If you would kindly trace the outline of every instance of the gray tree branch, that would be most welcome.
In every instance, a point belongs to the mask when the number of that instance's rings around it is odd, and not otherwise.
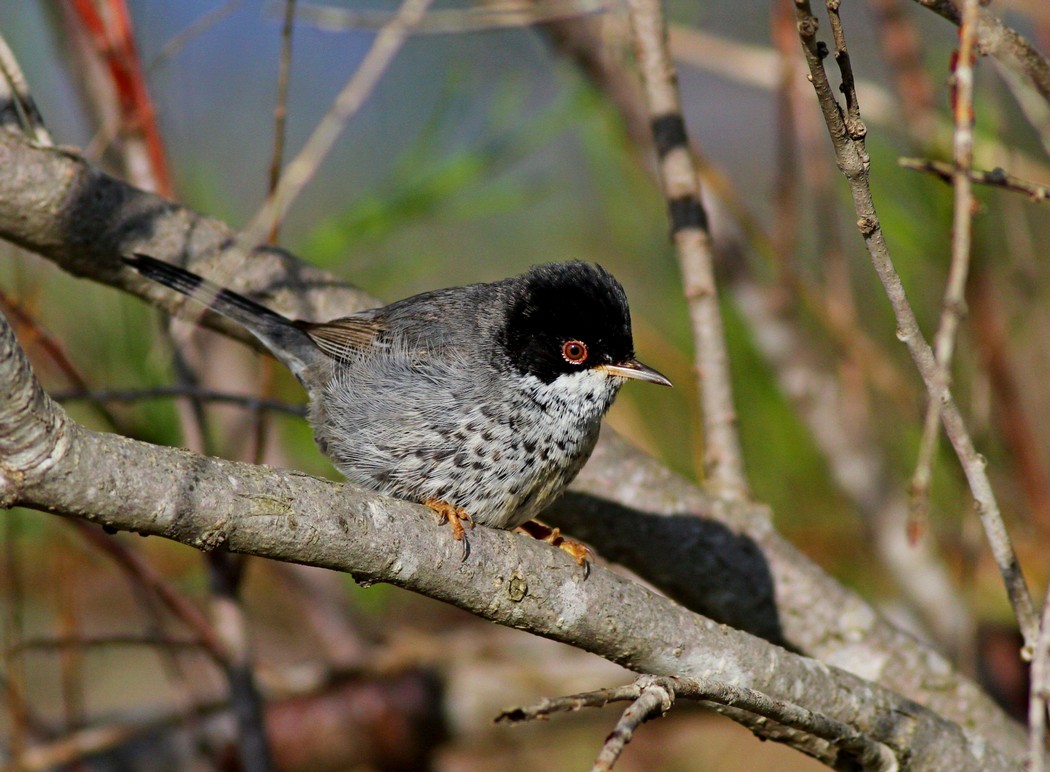
[[[946,718],[972,729],[1013,757],[1024,752],[1024,734],[973,683],[959,676],[941,656],[885,622],[866,602],[831,579],[773,530],[767,509],[743,503],[717,502],[607,432],[574,489],[583,494],[566,498],[547,519],[594,543],[602,556],[627,565],[689,607],[844,668],[914,699]],[[118,255],[139,250],[204,271],[237,260],[236,285],[282,310],[306,318],[329,318],[375,304],[374,300],[278,249],[266,249],[242,265],[230,246],[236,241],[228,226],[109,177],[74,154],[37,147],[14,131],[0,131],[0,236],[47,257],[70,272],[124,289],[176,312],[178,300],[118,268]],[[286,532],[302,520],[298,515],[278,517],[287,504],[306,512],[325,512],[324,528],[339,532],[339,511],[360,503],[368,513],[378,506],[374,498],[352,491],[310,499],[306,492],[332,485],[289,473],[238,465],[238,490],[212,494],[227,506],[251,504],[241,481],[267,479],[276,491],[294,480],[302,484],[294,502],[260,493],[278,512],[265,517],[265,507],[246,523],[278,519]],[[193,480],[197,469],[225,463],[144,446],[125,458],[130,441],[83,434],[98,463],[120,463],[119,469],[154,469],[159,454]],[[384,503],[382,523],[392,530],[378,557],[414,556],[417,564],[433,553],[406,543],[399,524],[403,514],[430,548],[452,549],[436,540],[428,515],[406,504]],[[223,537],[222,505],[207,514],[165,515],[176,537],[206,546]],[[449,589],[462,591],[465,577],[447,566],[425,580],[414,575],[412,589],[447,600]],[[272,553],[272,534],[264,530],[249,537],[239,524],[239,548],[290,560],[293,555]],[[71,489],[72,513],[117,515]],[[477,549],[491,543],[526,550],[512,535],[478,530]],[[152,513],[178,491],[163,487],[139,502],[140,511]],[[118,494],[105,505],[130,506],[129,499]],[[317,531],[304,529],[308,540],[329,544]],[[211,317],[203,322],[244,337]],[[484,577],[467,582],[480,590],[489,586]],[[39,465],[16,463],[32,477]],[[351,569],[368,582],[367,566]],[[67,443],[70,433],[45,433]],[[133,516],[123,527],[143,528]],[[523,570],[523,576],[547,576],[541,571]],[[36,453],[47,444],[29,443]],[[197,517],[212,518],[194,527]],[[344,506],[331,510],[333,499]]]

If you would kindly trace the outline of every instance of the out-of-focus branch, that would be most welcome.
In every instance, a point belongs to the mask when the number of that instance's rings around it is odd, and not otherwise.
[[[815,737],[825,742],[831,750],[822,750],[819,756],[823,762],[835,768],[859,767],[866,770],[896,770],[901,763],[889,747],[857,732],[845,724],[814,713],[789,701],[772,699],[752,689],[733,687],[711,679],[688,679],[646,676],[626,686],[549,699],[531,706],[504,710],[495,720],[515,723],[549,717],[556,712],[573,712],[585,707],[603,707],[611,702],[632,701],[609,736],[591,771],[610,770],[638,727],[648,719],[668,713],[677,698],[716,704],[747,712],[798,732],[800,737]],[[788,743],[807,753],[812,753],[812,746],[803,741],[796,743],[789,739]]]
[[[718,495],[735,499],[746,498],[748,491],[733,400],[729,365],[716,287],[711,237],[706,213],[700,200],[698,176],[680,106],[675,70],[669,54],[667,31],[660,0],[629,0],[628,5],[634,43],[658,157],[658,172],[668,204],[672,235],[677,253],[691,319],[704,428],[705,464],[709,484]]]
[[[983,367],[987,374],[994,399],[993,403],[1000,434],[1009,450],[1010,462],[1015,468],[1019,486],[1024,492],[1031,515],[1044,540],[1050,539],[1050,474],[1044,454],[1044,448],[1034,430],[1031,410],[1027,409],[1012,357],[1006,314],[989,260],[975,261],[970,281],[968,299],[973,318],[973,334]]]
[[[1048,591],[1042,612],[1040,631],[1032,658],[1030,695],[1028,716],[1029,726],[1029,753],[1026,768],[1027,772],[1044,772],[1047,765],[1047,711],[1050,704],[1050,591]]]
[[[106,0],[104,9],[89,0],[73,0],[60,6],[80,66],[97,76],[77,79],[86,103],[97,117],[100,126],[97,152],[102,153],[113,139],[119,143],[118,156],[125,173],[141,187],[166,195],[172,194],[172,181],[154,107],[135,42],[131,19],[125,0]]]
[[[0,90],[4,97],[2,107],[7,114],[0,116],[0,120],[5,124],[15,122],[23,132],[41,146],[48,146],[54,144],[50,135],[44,124],[42,117],[29,90],[27,83],[16,58],[4,39],[0,35],[0,78],[3,82],[3,86]]]
[[[960,31],[960,44],[954,69],[953,98],[953,160],[952,183],[954,187],[952,240],[950,268],[943,299],[940,321],[933,342],[936,365],[934,374],[936,386],[930,393],[916,465],[911,484],[913,534],[925,528],[928,515],[929,487],[941,419],[941,401],[936,395],[949,390],[951,366],[959,324],[965,311],[965,288],[970,265],[971,229],[974,202],[970,172],[973,165],[974,89],[974,29],[978,8],[977,0],[964,0],[965,6]]]
[[[432,0],[403,0],[396,14],[380,30],[366,55],[337,96],[300,151],[282,172],[276,185],[258,212],[238,237],[244,250],[251,250],[280,223],[294,201],[313,177],[348,121],[370,94],[414,27],[423,17]]]
[[[536,0],[526,3],[512,1],[492,2],[458,8],[435,9],[419,22],[415,31],[419,34],[459,34],[496,29],[536,25],[599,14],[606,9],[606,0]],[[297,21],[328,31],[344,32],[352,30],[377,29],[389,23],[392,17],[391,11],[374,9],[345,8],[315,3],[300,3],[296,13]],[[266,7],[267,13],[276,14],[279,5],[271,0]]]
[[[292,46],[296,8],[296,0],[285,0],[285,8],[281,36],[282,43],[276,87],[277,91],[274,112],[274,141],[269,174],[268,195],[273,196],[280,181],[285,145],[285,138],[287,122],[287,107],[292,51]],[[281,223],[279,219],[274,219],[268,235],[268,243],[277,243]]]
[[[903,108],[902,113],[912,139],[919,147],[928,147],[935,141],[938,122],[932,81],[924,66],[922,43],[917,27],[912,18],[904,12],[905,0],[867,0],[871,7],[879,34],[882,53],[893,74],[896,91]]]
[[[965,174],[969,180],[974,183],[1025,194],[1031,201],[1039,203],[1050,203],[1050,186],[1031,182],[1010,174],[1001,168],[989,170],[968,169]],[[898,164],[905,168],[928,173],[949,184],[954,184],[954,167],[950,164],[936,160],[913,158],[900,158]]]
[[[1031,84],[1048,104],[1050,104],[1050,60],[1036,49],[1022,36],[985,8],[980,8],[977,14],[975,30],[977,53],[994,57],[1004,66]],[[963,15],[959,0],[914,0],[919,4],[929,9],[958,26],[962,24]]]

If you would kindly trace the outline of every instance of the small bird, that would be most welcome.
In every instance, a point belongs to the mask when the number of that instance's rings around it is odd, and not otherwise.
[[[578,261],[540,265],[514,278],[426,292],[325,323],[295,321],[174,265],[138,253],[122,260],[142,275],[192,298],[247,328],[292,372],[310,395],[309,419],[319,448],[349,480],[365,488],[431,507],[468,551],[463,524],[522,530],[557,545],[585,566],[589,549],[530,519],[551,503],[577,475],[596,445],[600,423],[624,382],[632,379],[670,386],[669,379],[635,359],[628,301],[620,283],[603,267]]]

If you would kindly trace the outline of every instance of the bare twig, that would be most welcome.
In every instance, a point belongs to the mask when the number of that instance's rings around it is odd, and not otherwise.
[[[32,335],[32,339],[48,356],[52,362],[79,393],[87,395],[91,393],[86,380],[69,358],[60,342],[53,337],[37,320],[18,303],[8,297],[0,289],[0,308],[20,325],[25,327]],[[128,427],[124,426],[113,413],[97,400],[91,399],[92,406],[112,429],[126,433]]]
[[[289,86],[293,36],[296,10],[296,0],[285,0],[285,9],[281,34],[282,42],[277,81],[277,93],[274,114],[274,136],[273,151],[269,173],[268,196],[273,196],[279,183],[283,161],[287,120],[287,99]],[[274,219],[268,238],[270,243],[277,243],[281,221]]]
[[[897,321],[897,337],[906,344],[932,399],[941,401],[945,429],[967,478],[983,526],[1027,646],[1034,645],[1038,624],[1029,591],[1004,523],[986,471],[984,459],[976,450],[949,390],[938,388],[935,356],[924,338],[888,251],[868,182],[869,159],[864,144],[866,129],[861,121],[845,119],[823,65],[823,59],[827,52],[825,44],[817,39],[818,21],[813,15],[809,0],[795,0],[800,36],[814,88],[832,140],[838,165],[848,181],[858,218],[858,224],[874,267],[883,285]]]
[[[205,554],[211,593],[209,602],[213,625],[228,655],[224,663],[224,670],[229,688],[229,701],[238,726],[237,739],[239,762],[247,772],[268,772],[273,765],[264,719],[264,702],[253,672],[253,654],[244,611],[240,597],[240,589],[248,557],[243,555],[233,555],[223,551],[216,551]]]
[[[192,631],[201,645],[218,665],[222,665],[227,655],[212,626],[195,605],[163,579],[159,573],[145,560],[125,547],[120,541],[107,536],[96,527],[81,520],[71,519],[69,523],[92,545],[107,555],[142,586],[146,587],[178,618]]]
[[[643,675],[630,685],[544,700],[532,706],[514,708],[503,711],[495,720],[515,723],[547,717],[556,712],[576,711],[584,707],[602,707],[611,702],[631,700],[631,704],[608,737],[593,767],[591,772],[610,770],[640,724],[657,715],[667,714],[677,698],[717,704],[748,712],[826,741],[839,749],[843,763],[847,758],[864,769],[879,770],[895,770],[898,764],[894,750],[843,723],[801,707],[786,700],[776,699],[753,689],[731,685],[715,679],[663,677]]]
[[[496,29],[530,26],[598,14],[608,9],[606,0],[534,0],[528,3],[512,2],[495,2],[461,8],[439,9],[428,14],[414,29],[414,34],[455,34]],[[301,2],[296,14],[298,20],[324,30],[339,31],[380,28],[391,21],[392,13],[385,10],[361,10]],[[265,9],[269,12],[275,12],[276,3],[270,2]]]
[[[1029,750],[1027,772],[1044,772],[1047,768],[1047,712],[1050,701],[1050,591],[1048,591],[1044,603],[1039,634],[1034,650],[1031,666],[1030,693],[1028,718],[1029,726]]]
[[[5,88],[1,90],[7,98],[0,105],[0,110],[14,110],[20,129],[37,144],[41,146],[53,146],[53,141],[43,121],[42,117],[28,88],[28,84],[15,56],[8,46],[6,40],[0,34],[0,78],[5,82]]]
[[[911,514],[909,529],[914,541],[927,526],[930,483],[933,459],[939,434],[942,402],[935,396],[948,391],[951,382],[950,373],[958,327],[965,310],[965,288],[970,265],[971,225],[974,203],[971,180],[969,174],[973,161],[975,26],[978,7],[978,0],[964,0],[965,4],[960,30],[960,41],[954,74],[953,99],[954,137],[952,182],[954,186],[954,197],[951,260],[939,324],[933,343],[936,361],[935,382],[927,408],[916,465],[911,482]]]
[[[1005,67],[1031,84],[1044,100],[1050,103],[1050,60],[1036,49],[1023,37],[986,9],[982,8],[978,12],[975,32],[977,53],[994,57]],[[957,25],[961,24],[960,0],[914,0],[920,4]]]
[[[164,44],[156,55],[146,66],[146,73],[149,74],[177,55],[185,45],[195,38],[201,35],[232,14],[242,4],[243,0],[228,0],[224,4],[206,13],[179,32]]]
[[[25,674],[24,664],[16,650],[23,636],[24,592],[22,570],[18,541],[21,529],[21,517],[9,513],[4,519],[3,552],[6,593],[3,615],[3,639],[5,647],[3,659],[6,678],[7,704],[10,726],[10,756],[18,760],[27,746],[28,727]]]
[[[239,243],[246,251],[255,247],[284,217],[291,205],[314,175],[348,121],[366,100],[414,27],[424,15],[432,0],[404,0],[395,16],[379,31],[373,44],[356,70],[340,92],[299,153],[285,168],[275,189],[239,237]]]
[[[1031,201],[1039,203],[1050,203],[1050,186],[1029,181],[1010,174],[1001,168],[989,170],[967,169],[965,174],[971,182],[1027,195]],[[949,184],[954,184],[956,169],[950,164],[930,159],[910,158],[900,158],[897,163],[904,168],[929,173]]]
[[[924,66],[922,45],[916,24],[904,11],[904,0],[868,0],[879,34],[882,53],[893,75],[895,88],[903,108],[901,113],[913,141],[924,147],[930,146],[936,139],[938,120],[931,79]]]
[[[592,772],[607,772],[612,769],[627,744],[633,737],[634,731],[643,723],[651,718],[665,715],[673,705],[676,692],[665,683],[666,679],[648,678],[640,687],[640,691],[631,704],[623,713],[613,730],[608,735],[592,767]]]
[[[677,252],[693,329],[697,374],[704,425],[705,465],[709,483],[720,496],[739,499],[747,496],[747,485],[741,452],[726,349],[715,281],[711,240],[706,213],[700,201],[697,169],[689,147],[685,124],[681,113],[674,67],[668,50],[667,31],[660,0],[630,0],[628,4],[634,42],[659,160],[659,174],[668,203],[672,234]]]

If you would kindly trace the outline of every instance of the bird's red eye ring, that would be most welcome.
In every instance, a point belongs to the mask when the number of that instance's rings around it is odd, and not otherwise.
[[[588,351],[586,344],[578,340],[569,340],[564,343],[562,349],[562,355],[565,360],[572,364],[581,364],[587,359]]]

